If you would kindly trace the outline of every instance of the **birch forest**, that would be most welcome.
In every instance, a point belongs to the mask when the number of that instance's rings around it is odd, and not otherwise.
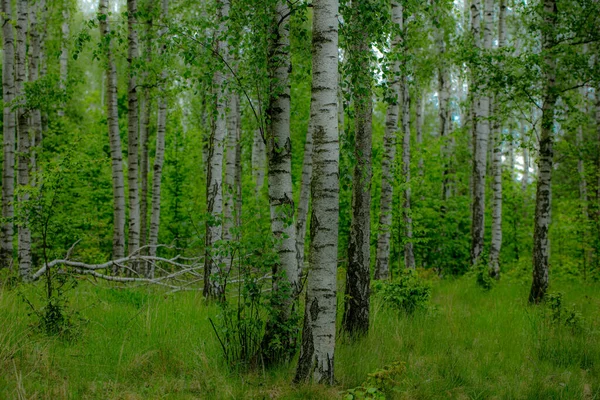
[[[0,399],[600,399],[600,1],[591,0],[0,0],[2,29],[2,162],[0,234]]]

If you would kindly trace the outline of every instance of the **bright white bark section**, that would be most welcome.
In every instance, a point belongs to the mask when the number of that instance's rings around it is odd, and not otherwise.
[[[207,212],[210,217],[207,221],[205,255],[204,288],[204,297],[216,299],[224,295],[222,286],[218,283],[218,276],[220,272],[220,260],[213,247],[222,237],[223,226],[222,222],[223,200],[223,176],[224,143],[227,132],[226,107],[227,94],[225,87],[226,79],[224,70],[219,69],[214,73],[213,82],[216,93],[216,121],[210,140],[207,174]],[[229,14],[230,4],[228,0],[218,1],[219,26],[216,35],[218,41],[217,50],[226,61],[228,58],[228,52],[226,36],[227,22]]]
[[[337,269],[339,202],[339,142],[338,117],[338,0],[313,0],[313,49],[311,115],[313,129],[313,177],[311,185],[312,202],[310,260],[310,268],[307,284],[305,314],[301,350],[295,381],[306,381],[312,378],[316,382],[332,385],[334,381],[334,357],[336,326],[336,275]]]
[[[105,50],[107,59],[107,112],[108,128],[112,165],[113,197],[113,258],[118,259],[123,257],[125,253],[125,201],[124,184],[123,163],[119,130],[118,119],[117,78],[116,66],[112,52],[112,41],[109,41],[108,46]],[[109,0],[100,0],[99,4],[100,24],[100,31],[103,38],[109,37],[110,31],[108,19]]]

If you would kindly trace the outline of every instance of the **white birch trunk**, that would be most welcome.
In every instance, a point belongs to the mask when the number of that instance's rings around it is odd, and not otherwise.
[[[492,207],[492,221],[491,242],[489,258],[489,269],[490,275],[496,279],[500,279],[500,256],[502,245],[502,203],[503,199],[502,172],[502,130],[501,117],[498,113],[498,107],[494,98],[490,106],[491,113],[495,118],[493,123],[492,138],[492,190],[493,194]],[[500,0],[500,5],[498,23],[498,47],[501,48],[505,47],[506,37],[505,16],[506,10],[506,0]]]
[[[30,51],[31,55],[29,61],[29,81],[36,81],[40,78],[42,61],[42,42],[45,36],[43,33],[46,29],[46,17],[45,19],[46,7],[45,0],[38,0],[33,7],[30,3],[29,23],[30,21]],[[30,112],[30,173],[29,186],[36,186],[37,162],[37,151],[41,148],[42,128],[42,114],[40,109],[32,109]]]
[[[473,148],[474,152],[473,159],[473,192],[472,225],[471,264],[475,265],[480,262],[480,258],[484,245],[485,223],[485,188],[489,134],[489,122],[488,118],[489,108],[489,98],[486,94],[474,93],[474,110],[475,114],[473,123],[474,133]],[[491,48],[492,38],[491,24],[493,15],[492,0],[486,0],[483,48],[487,50]],[[473,0],[471,4],[473,33],[476,45],[481,43],[479,35],[480,23],[479,0]],[[475,86],[480,86],[479,90],[483,90],[481,83],[476,83]]]
[[[113,259],[123,258],[125,253],[125,197],[123,164],[118,119],[117,78],[116,66],[112,50],[112,44],[110,40],[106,50],[107,64],[106,78],[107,84],[107,110],[108,130],[110,142],[112,165],[113,197]],[[100,20],[100,31],[103,38],[109,37],[110,31],[108,20],[109,0],[99,0],[99,14],[103,16]]]
[[[213,82],[216,93],[216,121],[210,140],[207,174],[207,211],[210,216],[211,221],[207,221],[206,228],[206,236],[204,276],[204,296],[209,299],[221,299],[224,295],[223,288],[220,284],[217,276],[221,274],[220,259],[213,248],[222,237],[223,227],[222,223],[223,201],[223,171],[224,143],[227,132],[226,113],[226,101],[227,95],[225,91],[226,76],[223,70],[218,70],[214,73]],[[219,28],[216,36],[218,41],[217,50],[226,61],[228,58],[228,53],[226,35],[226,25],[229,14],[230,4],[228,0],[222,0],[218,2],[219,8]]]
[[[137,0],[127,0],[128,32],[128,52],[127,56],[129,65],[128,88],[128,187],[129,213],[129,228],[128,253],[133,254],[139,249],[140,235],[140,206],[138,177],[139,171],[139,118],[137,84],[137,76],[136,65],[139,57],[137,25]],[[139,268],[136,264],[135,269]]]
[[[311,222],[310,269],[307,283],[306,302],[301,351],[295,378],[296,383],[312,379],[315,382],[334,385],[334,357],[336,326],[336,282],[338,246],[339,192],[339,143],[337,94],[338,88],[338,0],[313,0],[313,41],[311,117],[313,129],[313,178],[311,184],[312,211]]]
[[[140,159],[140,247],[145,248],[148,243],[148,198],[149,158],[150,117],[152,101],[149,85],[147,68],[151,65],[152,61],[152,34],[153,22],[151,18],[146,24],[146,36],[144,39],[144,49],[145,61],[147,66],[142,75],[143,84],[142,95],[140,99],[140,120],[139,135],[141,148]],[[144,272],[148,277],[148,263],[144,264]],[[143,253],[148,254],[147,248]]]
[[[18,133],[17,156],[17,179],[18,187],[22,190],[18,197],[21,210],[18,226],[18,249],[19,271],[21,277],[26,280],[31,272],[31,234],[26,209],[29,196],[26,190],[29,184],[30,144],[30,127],[27,106],[24,102],[25,93],[24,86],[27,79],[27,44],[28,22],[28,4],[26,0],[17,0],[16,49],[15,67],[16,77],[16,95],[23,98],[17,110],[17,129]]]
[[[425,106],[425,102],[422,89],[418,91],[418,96],[416,100],[416,143],[419,154],[418,167],[418,172],[419,176],[424,176],[424,170],[423,147],[423,131]]]
[[[2,0],[3,54],[2,72],[3,100],[3,163],[2,186],[2,216],[5,222],[2,223],[2,237],[0,261],[0,267],[12,267],[13,259],[13,222],[14,212],[13,203],[14,195],[15,161],[16,123],[15,114],[11,104],[15,97],[15,67],[14,63],[15,55],[15,44],[13,24],[11,22],[12,17],[11,0]]]
[[[392,207],[394,176],[393,168],[395,164],[396,148],[396,139],[398,130],[400,92],[400,62],[397,58],[391,64],[391,75],[390,90],[393,100],[388,105],[386,113],[384,137],[383,142],[384,149],[382,159],[382,167],[379,227],[377,241],[376,263],[374,279],[388,279],[390,272],[390,245],[392,225]],[[400,33],[403,29],[403,8],[397,0],[391,0],[391,17],[395,30]],[[392,51],[399,51],[402,41],[401,37],[398,33],[392,40]]]
[[[502,195],[503,191],[502,182],[502,137],[501,126],[499,116],[496,115],[496,119],[494,120],[491,141],[493,150],[492,155],[492,210],[492,219],[491,242],[489,258],[489,272],[492,277],[499,280],[500,274],[500,263],[499,261],[502,243]],[[493,107],[495,114],[496,107]]]
[[[550,250],[549,233],[551,218],[551,211],[552,189],[551,184],[553,164],[553,144],[555,109],[557,99],[556,86],[556,61],[550,51],[556,44],[555,28],[557,8],[555,0],[544,0],[544,20],[545,24],[542,34],[542,41],[543,63],[542,69],[544,80],[544,95],[542,109],[541,133],[539,143],[538,176],[536,196],[536,207],[534,221],[533,266],[533,279],[529,299],[529,303],[539,303],[544,300],[548,285],[549,259]]]
[[[227,121],[227,142],[225,172],[224,199],[223,236],[223,240],[230,241],[233,239],[233,230],[236,225],[235,205],[237,200],[236,179],[237,166],[238,162],[237,158],[238,134],[239,95],[230,92]],[[229,259],[225,261],[229,265]]]
[[[152,183],[151,213],[149,237],[149,255],[156,257],[160,224],[161,198],[161,186],[162,172],[164,161],[165,141],[168,106],[165,90],[165,82],[167,77],[166,70],[163,69],[159,86],[157,102],[158,109],[157,114],[157,123],[156,144],[155,157],[153,166]],[[161,23],[165,24],[168,18],[169,4],[168,0],[161,0],[162,10]],[[154,266],[151,265],[149,273],[150,277],[154,278]],[[158,36],[163,36],[166,32],[166,28],[163,28]],[[161,56],[164,50],[160,47],[159,54]]]
[[[410,126],[410,96],[408,84],[405,77],[402,83],[403,108],[402,123],[403,130],[402,159],[402,174],[405,186],[403,195],[404,199],[403,206],[403,216],[405,227],[404,262],[406,268],[411,269],[416,268],[413,246],[413,226],[411,206],[411,180],[410,161],[411,163],[410,146],[411,133]]]

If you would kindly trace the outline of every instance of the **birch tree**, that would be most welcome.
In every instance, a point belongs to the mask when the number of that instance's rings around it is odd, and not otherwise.
[[[19,98],[19,106],[17,110],[18,152],[18,170],[17,181],[20,189],[18,200],[23,211],[18,224],[18,248],[19,270],[20,276],[26,279],[31,271],[31,231],[27,219],[26,204],[30,198],[26,188],[29,184],[30,144],[30,130],[28,105],[26,104],[25,83],[27,79],[27,39],[29,27],[28,20],[28,2],[24,0],[17,0],[16,50],[15,66],[16,78],[16,94]]]
[[[393,57],[390,69],[390,92],[385,120],[385,128],[383,142],[384,147],[381,170],[381,190],[380,205],[379,228],[377,242],[376,262],[374,279],[388,279],[390,269],[390,245],[392,221],[392,208],[394,173],[393,168],[395,164],[396,138],[398,130],[400,90],[400,61],[399,57]],[[398,51],[402,45],[403,17],[402,7],[398,1],[391,0],[391,14],[393,38],[391,44],[392,51]]]
[[[489,270],[491,276],[497,279],[500,279],[500,264],[499,260],[502,244],[502,198],[503,194],[502,179],[502,117],[498,111],[499,109],[498,99],[494,97],[491,108],[493,117],[492,141],[492,190],[493,194],[492,213],[492,223],[491,242],[489,258]],[[505,24],[506,16],[506,0],[500,0],[499,14],[498,19],[498,48],[501,49],[505,46],[506,38],[506,28]]]
[[[112,164],[113,208],[113,258],[118,259],[123,257],[125,253],[125,197],[123,165],[118,119],[117,76],[116,66],[113,53],[112,38],[109,23],[109,0],[99,0],[98,18],[101,36],[105,45],[106,62],[106,79],[107,112],[108,130],[110,142],[110,149]]]
[[[153,167],[152,184],[151,212],[149,238],[149,256],[156,256],[160,223],[161,201],[161,185],[165,148],[165,140],[168,105],[165,90],[167,75],[166,66],[163,66],[158,86],[157,107],[158,105],[157,118],[156,149]],[[164,27],[168,21],[169,9],[169,0],[161,0],[161,22]],[[163,37],[167,32],[167,28],[162,28],[159,33],[159,37]],[[159,59],[164,55],[164,47],[159,47]],[[151,278],[154,274],[153,267],[152,266],[149,274]],[[165,62],[161,58],[160,62]]]
[[[128,40],[128,45],[127,58],[129,66],[128,75],[128,89],[127,93],[128,105],[128,179],[129,219],[129,230],[128,253],[132,254],[138,251],[140,240],[140,206],[138,177],[139,169],[139,117],[138,102],[137,65],[139,57],[137,23],[137,0],[127,0]]]
[[[219,277],[221,273],[220,258],[214,248],[217,242],[221,239],[223,230],[222,220],[223,204],[223,182],[222,173],[223,169],[224,143],[227,131],[226,120],[226,103],[227,95],[225,87],[226,77],[223,65],[214,72],[213,82],[216,93],[216,121],[210,139],[207,174],[207,211],[209,215],[206,225],[204,288],[204,296],[212,300],[224,297],[223,287],[219,282]],[[216,35],[217,39],[216,50],[224,60],[228,60],[228,52],[226,36],[230,5],[228,0],[217,1],[219,26]]]
[[[15,160],[16,121],[12,103],[15,97],[15,67],[14,63],[15,57],[15,42],[13,25],[11,21],[13,16],[11,2],[10,0],[2,0],[3,51],[4,55],[2,64],[3,108],[3,163],[2,186],[2,237],[0,261],[0,267],[11,267],[13,256],[13,219],[14,215],[13,200],[14,196]]]
[[[534,222],[533,277],[529,298],[529,303],[538,303],[543,301],[548,287],[549,239],[549,229],[551,214],[551,208],[552,188],[551,183],[553,159],[553,137],[555,108],[558,97],[556,85],[556,60],[552,50],[557,40],[556,35],[557,9],[555,0],[543,0],[543,13],[544,25],[542,31],[542,55],[543,95],[541,133],[539,143],[538,176],[536,195],[536,204]]]
[[[268,188],[271,222],[271,231],[275,239],[275,249],[278,254],[278,262],[272,266],[274,303],[277,315],[271,317],[266,329],[265,342],[269,343],[276,339],[283,343],[284,357],[292,356],[290,350],[295,348],[296,332],[288,326],[292,315],[296,296],[299,290],[298,262],[296,256],[296,227],[294,221],[295,206],[293,198],[290,126],[290,88],[289,73],[291,66],[289,31],[289,17],[291,10],[286,0],[278,0],[272,14],[272,23],[268,53],[267,67],[270,78],[269,101],[266,110],[266,123],[268,174]],[[267,354],[268,361],[279,356],[275,354]]]
[[[338,87],[338,0],[313,0],[312,72],[313,76],[311,94],[311,122],[313,129],[313,177],[311,183],[312,214],[311,219],[310,269],[307,280],[306,303],[300,356],[294,381],[301,382],[309,380],[330,385],[334,384],[334,357],[336,325],[336,281],[338,246],[339,180],[339,143],[337,95]]]
[[[354,154],[355,162],[352,187],[352,214],[348,250],[348,261],[344,302],[343,329],[351,335],[363,335],[368,332],[369,324],[370,282],[370,222],[372,165],[371,164],[372,142],[372,99],[371,52],[370,45],[372,38],[370,34],[373,30],[370,21],[376,21],[371,14],[375,4],[370,1],[361,2],[353,1],[346,9],[344,19],[348,21],[348,27],[345,33],[347,44],[347,58],[345,65],[349,73],[351,90],[353,94],[354,114]]]
[[[477,77],[473,85],[477,88],[474,94],[473,147],[473,178],[472,229],[471,260],[472,266],[479,263],[484,244],[485,224],[485,187],[489,132],[489,97],[485,92],[481,77]],[[482,47],[480,38],[481,20],[481,7],[480,0],[471,0],[471,18],[472,32],[476,49],[491,50],[492,37],[493,0],[485,0],[484,40]]]

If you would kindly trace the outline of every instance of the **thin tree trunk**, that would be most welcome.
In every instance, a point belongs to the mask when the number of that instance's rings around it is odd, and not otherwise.
[[[579,187],[581,207],[584,221],[588,221],[589,217],[588,206],[588,196],[587,181],[584,161],[584,157],[582,153],[583,141],[583,122],[577,128],[576,144],[579,154],[577,168],[580,180],[579,181]],[[587,116],[587,108],[586,87],[584,86],[581,90],[582,100],[584,103],[582,113]]]
[[[498,112],[497,100],[493,99],[490,106],[490,112],[494,117],[492,136],[492,176],[493,180],[492,187],[493,196],[492,211],[492,221],[491,242],[489,258],[490,262],[489,269],[490,275],[496,279],[500,279],[500,256],[502,245],[502,204],[503,200],[502,171],[502,130],[501,117]],[[506,38],[505,15],[506,17],[506,0],[500,0],[499,16],[498,21],[498,47],[501,48],[505,47]]]
[[[390,92],[393,100],[389,102],[386,113],[384,137],[383,142],[384,149],[382,159],[380,210],[377,243],[376,261],[374,279],[388,279],[390,272],[390,245],[392,225],[392,207],[394,176],[393,168],[395,164],[396,148],[396,139],[398,131],[400,91],[400,60],[395,58],[391,66]],[[403,28],[403,8],[397,0],[391,0],[391,12],[392,23],[396,25],[397,32],[401,32]],[[392,51],[399,51],[402,44],[402,39],[400,35],[396,35],[393,39],[391,46]]]
[[[59,86],[62,91],[66,90],[66,87],[68,76],[69,41],[70,31],[69,23],[70,15],[70,0],[63,0],[62,10],[61,37],[61,51],[59,61],[59,71],[60,77]],[[61,117],[65,115],[65,104],[61,104],[57,114]]]
[[[12,267],[13,261],[13,224],[14,210],[13,206],[14,192],[15,164],[16,120],[11,104],[15,97],[15,42],[12,20],[11,0],[2,0],[3,54],[4,52],[2,73],[3,81],[3,163],[2,186],[2,216],[4,220],[2,224],[2,243],[0,261],[0,267]]]
[[[474,137],[473,146],[474,150],[473,161],[473,193],[472,226],[471,261],[472,265],[478,264],[484,247],[485,221],[485,188],[489,134],[489,122],[488,118],[489,108],[489,98],[486,94],[476,93],[474,96],[475,108],[474,106],[475,116],[473,125],[474,129]],[[493,0],[486,0],[483,48],[487,50],[491,48],[492,38],[492,30]],[[476,43],[480,42],[479,35],[479,7],[480,5],[478,0],[473,0],[471,5],[473,33]]]
[[[31,269],[31,233],[27,213],[27,208],[26,204],[29,200],[29,196],[26,189],[29,184],[30,138],[30,128],[27,105],[22,103],[17,108],[18,152],[18,175],[17,177],[18,185],[22,190],[19,195],[18,199],[21,210],[18,227],[18,248],[19,270],[21,276],[25,279],[30,275]],[[25,96],[24,86],[27,78],[27,44],[28,22],[28,4],[26,0],[18,0],[17,5],[16,46],[16,57],[15,61],[16,75],[16,94],[18,97]]]
[[[545,89],[542,108],[542,124],[539,145],[538,178],[536,196],[536,206],[534,222],[533,267],[533,279],[529,299],[529,303],[539,303],[544,300],[548,286],[549,256],[550,251],[549,230],[551,219],[551,208],[552,190],[551,183],[553,163],[553,132],[555,112],[555,105],[557,100],[556,83],[556,61],[550,50],[555,46],[556,40],[554,27],[557,12],[555,0],[544,0],[544,18],[545,26],[542,33],[543,71]]]
[[[127,56],[129,64],[128,89],[128,189],[129,211],[129,231],[128,252],[130,255],[134,253],[139,249],[140,237],[140,205],[138,175],[139,171],[139,118],[137,84],[137,77],[136,64],[139,58],[137,24],[137,0],[127,0],[128,34],[128,54]],[[135,269],[139,268],[136,264]]]
[[[529,153],[528,145],[529,147],[529,142],[527,139],[527,122],[524,120],[522,120],[521,125],[521,142],[523,161],[523,172],[521,184],[521,189],[524,195],[526,193],[529,182],[529,170],[530,166]]]
[[[165,82],[167,78],[166,68],[162,70],[158,88],[157,107],[158,105],[157,118],[156,149],[153,167],[152,184],[151,213],[149,239],[149,256],[156,256],[160,224],[161,198],[161,187],[162,171],[164,162],[165,142],[167,118],[168,107],[167,98],[165,91]],[[163,25],[167,22],[168,16],[168,8],[169,4],[168,0],[162,0],[162,10],[161,21]],[[152,279],[154,276],[154,266],[151,265],[149,274]],[[167,31],[164,27],[158,35],[162,37]],[[159,55],[163,55],[164,49],[159,48]]]
[[[424,176],[424,172],[423,145],[423,131],[425,106],[425,102],[422,90],[418,90],[418,95],[415,101],[416,103],[416,145],[419,152],[418,168],[418,172],[419,176]]]
[[[402,83],[403,107],[403,115],[402,119],[403,133],[402,158],[402,174],[405,186],[404,191],[403,214],[405,229],[404,259],[405,267],[413,270],[416,266],[413,248],[413,226],[411,206],[411,180],[410,161],[411,163],[410,146],[411,133],[410,126],[410,96],[408,84],[405,77]]]
[[[310,189],[312,174],[312,159],[313,155],[312,126],[309,120],[304,148],[303,164],[300,191],[297,214],[296,229],[296,253],[299,278],[304,270],[305,252],[306,226],[309,206]]]
[[[152,61],[152,35],[153,21],[150,17],[146,24],[146,34],[144,40],[144,51],[146,64],[147,66],[142,75],[143,84],[142,95],[140,101],[140,124],[139,135],[141,147],[140,162],[140,175],[141,185],[140,208],[140,247],[144,248],[148,243],[148,193],[149,189],[148,185],[149,171],[149,147],[150,125],[150,117],[152,102],[147,69],[150,65]],[[148,276],[148,262],[143,267],[145,275]],[[142,254],[148,254],[147,248]]]
[[[299,289],[298,262],[296,256],[296,226],[294,222],[295,207],[293,197],[291,162],[290,113],[290,89],[289,72],[291,68],[291,57],[289,51],[289,21],[290,9],[285,0],[279,0],[272,16],[272,41],[269,46],[268,68],[272,77],[270,84],[271,90],[269,101],[266,111],[267,118],[266,131],[267,135],[268,175],[268,186],[271,222],[271,230],[275,240],[275,249],[278,254],[279,262],[272,265],[273,293],[280,293],[274,304],[276,315],[271,317],[266,328],[264,343],[270,343],[273,339],[278,337],[284,348],[283,354],[273,354],[273,350],[267,347],[265,356],[268,362],[292,357],[296,342],[296,331],[288,328],[290,319],[296,311],[294,306]]]
[[[305,314],[302,336],[301,351],[295,378],[295,382],[303,382],[311,379],[316,382],[330,385],[334,385],[334,357],[336,326],[336,295],[337,275],[339,194],[339,141],[337,96],[338,92],[338,0],[313,0],[313,27],[312,64],[313,78],[312,82],[311,115],[313,129],[313,178],[311,184],[312,214],[311,219],[310,270],[307,283]]]
[[[224,201],[223,232],[223,240],[230,241],[233,239],[233,230],[236,225],[235,214],[235,206],[237,199],[236,181],[237,163],[238,131],[239,95],[232,92],[229,97],[229,105],[228,107],[229,113],[227,117],[227,144],[225,170]],[[225,261],[229,265],[229,259]]]
[[[123,165],[118,119],[117,78],[116,66],[112,50],[112,41],[109,41],[106,51],[107,63],[107,100],[108,130],[110,141],[110,147],[112,163],[113,199],[113,216],[114,220],[113,235],[113,259],[123,258],[125,253],[125,197]],[[100,19],[100,30],[102,38],[106,40],[110,37],[110,30],[108,22],[108,18],[109,0],[99,0],[99,14],[104,17]]]
[[[225,290],[219,282],[218,275],[222,274],[220,267],[220,258],[213,247],[222,237],[223,227],[222,222],[223,200],[222,176],[223,168],[224,143],[227,132],[226,115],[226,94],[224,88],[226,81],[225,73],[220,69],[214,72],[213,82],[216,93],[216,120],[213,132],[211,133],[207,173],[207,211],[210,217],[206,224],[206,236],[204,278],[204,296],[209,299],[223,299]],[[230,4],[228,0],[222,0],[218,2],[219,14],[219,28],[217,34],[217,50],[226,61],[228,58],[228,53],[226,35],[226,25],[229,14]]]
[[[355,127],[355,144],[354,149],[355,165],[353,175],[352,198],[352,213],[348,249],[348,261],[344,300],[344,311],[342,323],[344,331],[353,336],[362,336],[368,332],[369,324],[370,284],[370,224],[372,165],[371,157],[372,149],[372,79],[369,59],[370,53],[370,43],[366,28],[360,23],[371,18],[370,13],[365,13],[358,2],[352,2],[351,22],[354,30],[354,35],[356,42],[349,45],[347,62],[352,65],[350,78],[352,83],[352,87],[355,113],[354,123]]]
[[[502,182],[502,136],[500,120],[496,112],[497,108],[494,108],[495,119],[493,125],[491,142],[493,150],[492,157],[492,190],[493,194],[492,205],[492,221],[491,242],[489,258],[490,259],[489,272],[492,277],[496,279],[500,279],[500,263],[499,261],[502,243],[502,195],[503,191]]]

